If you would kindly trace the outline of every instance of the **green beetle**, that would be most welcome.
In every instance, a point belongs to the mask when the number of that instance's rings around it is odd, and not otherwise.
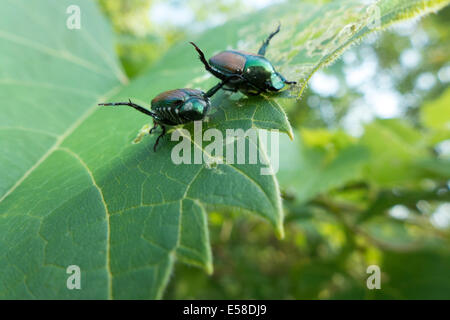
[[[221,80],[228,81],[224,89],[232,92],[240,91],[247,95],[257,95],[263,92],[276,92],[284,88],[286,84],[296,84],[296,81],[287,81],[281,74],[277,72],[273,66],[264,56],[271,39],[280,31],[280,25],[264,42],[256,55],[251,53],[235,50],[229,50],[221,52],[212,57],[207,61],[203,52],[195,43],[190,42],[194,47],[198,53],[201,61],[209,72]]]
[[[160,139],[166,132],[166,126],[173,126],[190,122],[204,119],[210,107],[210,102],[209,98],[217,92],[226,82],[217,84],[206,93],[200,90],[192,89],[176,89],[163,92],[156,96],[151,102],[151,111],[130,101],[126,102],[106,103],[100,103],[101,106],[129,106],[153,118],[154,124],[149,133],[151,134],[158,126],[161,126],[162,132],[158,137],[154,145],[155,152]]]

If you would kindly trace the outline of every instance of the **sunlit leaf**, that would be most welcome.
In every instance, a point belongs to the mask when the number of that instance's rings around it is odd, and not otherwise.
[[[1,144],[0,169],[2,176],[0,183],[0,298],[70,299],[79,298],[161,298],[176,259],[201,267],[211,273],[213,268],[206,214],[210,207],[250,212],[271,222],[279,235],[283,234],[283,217],[278,182],[273,174],[261,175],[259,170],[267,164],[218,164],[214,162],[177,166],[171,160],[171,149],[176,144],[165,137],[156,153],[151,150],[156,137],[144,136],[139,143],[133,143],[141,128],[151,122],[149,118],[125,108],[98,108],[97,102],[131,99],[145,105],[157,94],[166,90],[185,87],[209,88],[216,80],[207,76],[191,47],[186,42],[175,46],[153,67],[128,85],[114,54],[111,32],[92,1],[75,1],[81,10],[81,30],[66,28],[68,1],[7,1],[0,3],[0,95],[2,99],[0,126]],[[268,56],[286,77],[300,82],[300,94],[313,72],[333,60],[348,46],[370,31],[371,17],[367,6],[358,1],[349,0],[321,5],[309,3],[290,3],[274,6],[208,31],[194,40],[210,55],[226,48],[235,47],[254,51],[280,20],[283,28],[268,50]],[[217,128],[223,134],[228,129],[275,129],[292,136],[290,125],[280,105],[270,95],[251,99],[236,95],[220,94],[213,101],[214,109],[202,129]],[[311,170],[312,178],[306,180],[300,196],[304,199],[344,181],[362,153],[359,149],[350,148],[330,162],[324,162],[323,151],[309,150],[303,168],[310,169],[314,160],[325,165],[325,175],[320,170]],[[449,1],[386,1],[376,3],[381,11],[381,28],[394,22],[438,9]],[[66,268],[71,265],[80,266],[82,290],[68,290]],[[203,146],[193,144],[192,152],[206,153]],[[185,127],[192,133],[192,124]]]

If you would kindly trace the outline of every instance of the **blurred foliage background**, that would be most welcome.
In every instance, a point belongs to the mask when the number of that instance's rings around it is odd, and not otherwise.
[[[286,236],[284,240],[276,239],[272,227],[256,218],[236,212],[214,212],[210,214],[210,228],[215,270],[211,277],[195,267],[178,264],[165,296],[166,299],[407,299],[450,298],[450,91],[448,86],[450,79],[450,7],[430,17],[397,26],[381,34],[369,36],[359,45],[346,52],[343,57],[331,66],[315,74],[300,101],[293,100],[285,106],[296,133],[295,142],[282,143],[279,177],[286,215]],[[153,0],[97,0],[113,26],[116,34],[117,51],[129,77],[136,77],[166,52],[177,41],[188,41],[190,36],[234,17],[280,1],[208,0],[167,1]],[[381,290],[368,290],[366,286],[366,268],[373,264],[379,265],[382,272]]]

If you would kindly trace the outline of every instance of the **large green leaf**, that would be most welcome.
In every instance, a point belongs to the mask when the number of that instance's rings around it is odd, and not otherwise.
[[[223,164],[173,165],[170,152],[175,143],[166,139],[156,154],[152,149],[155,137],[143,139],[141,143],[132,144],[139,130],[150,119],[126,109],[101,109],[95,105],[108,96],[114,100],[132,97],[137,101],[146,100],[166,89],[189,86],[192,69],[167,68],[168,75],[149,72],[147,76],[124,88],[114,97],[107,93],[120,83],[114,71],[119,69],[111,57],[112,66],[104,66],[106,51],[113,52],[108,36],[103,37],[104,45],[86,46],[86,50],[77,50],[89,37],[106,32],[106,25],[84,25],[80,31],[65,29],[65,9],[69,3],[42,3],[34,10],[36,18],[55,22],[48,30],[61,30],[52,43],[48,43],[47,33],[32,26],[20,36],[12,33],[2,32],[1,53],[10,60],[4,78],[9,87],[1,92],[6,103],[2,109],[6,117],[2,117],[3,140],[2,171],[8,179],[3,179],[1,211],[2,276],[0,291],[2,297],[41,298],[150,298],[159,297],[166,283],[175,257],[185,262],[203,267],[212,273],[212,260],[208,237],[206,210],[208,206],[237,208],[257,214],[271,221],[282,237],[282,212],[277,183],[273,175],[260,175],[260,169],[265,165]],[[284,113],[277,103],[265,97],[235,101],[222,94],[213,101],[217,108],[203,128],[214,127],[225,133],[225,129],[248,128],[278,129],[291,134],[290,126]],[[80,265],[83,277],[83,291],[67,290],[65,268],[71,264]],[[29,13],[20,3],[6,3],[4,7],[5,18],[21,16],[25,22]],[[103,21],[90,3],[79,2],[84,20]]]
[[[143,104],[161,91],[182,87],[200,87],[206,90],[215,80],[207,78],[191,47],[185,43],[176,46],[155,66],[128,86],[113,51],[110,31],[91,1],[75,1],[81,8],[81,30],[66,29],[66,9],[73,1],[7,1],[0,3],[0,95],[2,99],[0,126],[2,153],[0,157],[1,182],[0,187],[0,298],[160,298],[176,259],[213,271],[208,235],[206,212],[209,207],[234,208],[259,215],[271,222],[282,236],[282,211],[277,180],[274,175],[260,175],[263,165],[214,164],[176,165],[169,159],[174,143],[166,135],[157,153],[151,150],[156,137],[145,137],[137,144],[132,143],[142,126],[149,122],[149,118],[126,109],[97,108],[98,101],[132,99]],[[357,0],[322,5],[286,3],[234,21],[201,35],[196,41],[209,55],[228,46],[254,49],[281,19],[283,31],[269,50],[269,57],[290,79],[305,80],[319,67],[329,62],[349,44],[368,32],[366,10]],[[203,129],[215,127],[222,132],[231,128],[277,129],[291,135],[290,126],[282,109],[272,97],[244,98],[220,93],[213,102],[216,109]],[[381,1],[382,27],[400,19],[441,7],[449,1]],[[80,265],[82,276],[82,290],[68,290],[66,268],[70,265]],[[342,26],[360,21],[351,29],[352,37],[342,37]],[[192,145],[193,149],[204,151],[202,146]]]

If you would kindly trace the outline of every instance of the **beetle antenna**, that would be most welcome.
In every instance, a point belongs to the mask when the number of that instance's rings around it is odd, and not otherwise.
[[[214,73],[212,68],[209,64],[205,57],[204,53],[202,51],[194,42],[190,42],[191,45],[193,45],[197,52],[198,52],[200,61],[204,64],[206,70],[212,73]]]
[[[129,102],[125,102],[107,103],[100,103],[97,105],[104,106],[129,106],[141,112],[154,118],[155,118],[156,114],[134,103],[133,104],[129,98]]]
[[[298,83],[295,81],[290,81],[284,80],[284,83],[290,85],[294,85]]]
[[[281,27],[281,23],[279,23],[277,29],[269,35],[263,43],[258,52],[258,54],[264,56],[266,52],[266,50],[272,38],[278,33],[279,33]]]

